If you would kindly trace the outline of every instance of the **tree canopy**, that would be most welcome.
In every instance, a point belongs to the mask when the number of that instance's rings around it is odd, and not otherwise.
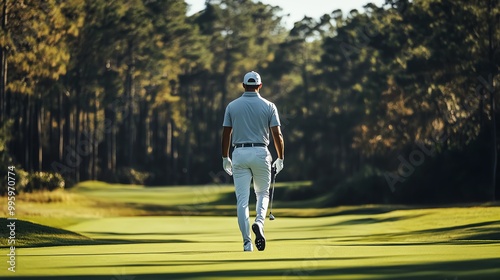
[[[493,0],[478,1],[424,0],[389,0],[381,7],[368,2],[362,11],[328,11],[320,18],[305,17],[289,31],[284,26],[281,7],[248,0],[208,0],[204,10],[187,17],[187,3],[175,0],[64,1],[60,0],[4,0],[0,3],[2,18],[0,32],[0,166],[15,165],[31,173],[38,171],[61,173],[68,185],[84,180],[97,180],[154,185],[197,184],[215,182],[230,183],[220,167],[220,133],[225,105],[242,93],[241,78],[247,71],[254,70],[262,74],[264,85],[261,94],[277,105],[281,116],[286,145],[286,167],[280,175],[282,180],[313,180],[315,193],[334,192],[332,204],[404,202],[423,203],[496,200],[500,194],[498,179],[498,97],[500,57],[500,2]]]

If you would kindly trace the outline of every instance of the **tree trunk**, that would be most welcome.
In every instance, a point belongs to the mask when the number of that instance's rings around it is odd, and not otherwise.
[[[492,171],[496,174],[493,175],[493,178],[494,182],[493,183],[495,188],[494,191],[494,195],[495,201],[500,201],[500,184],[497,179],[497,175],[500,171],[499,172],[498,161],[498,145],[496,145],[495,149],[494,147],[495,152],[494,159],[493,157],[494,167],[495,169]],[[496,124],[496,120],[494,121],[496,128],[497,132],[499,129],[498,124]],[[497,141],[497,137],[495,135],[494,140],[495,141]]]
[[[152,159],[156,164],[157,159],[164,153],[160,154],[160,152],[164,152],[165,151],[161,151],[159,144],[160,141],[158,121],[158,110],[154,109],[152,112],[150,128],[149,129],[151,133],[151,137],[150,144],[152,148]]]
[[[43,159],[43,141],[42,136],[43,138],[42,125],[42,104],[41,93],[39,97],[35,99],[35,112],[34,116],[36,119],[36,142],[37,146],[36,167],[38,171],[42,171],[43,169],[42,165]]]
[[[134,50],[134,46],[132,41],[128,41],[128,54],[129,60],[127,72],[125,82],[125,115],[123,123],[123,132],[125,139],[125,146],[123,150],[125,154],[124,153],[124,158],[127,166],[133,166],[135,157],[134,152],[135,128],[134,118],[133,114],[135,89],[134,84],[135,61]]]
[[[81,134],[80,127],[81,122],[80,120],[81,108],[80,103],[81,93],[81,89],[79,83],[79,77],[76,77],[77,82],[76,89],[76,101],[74,125],[74,137],[75,141],[73,147],[71,147],[72,149],[75,153],[75,157],[79,157],[78,153],[77,153],[79,145],[80,145],[80,138]],[[77,160],[76,164],[74,178],[76,184],[80,181],[80,170],[81,166]]]
[[[22,157],[23,167],[27,170],[25,171],[30,171],[29,163],[30,165],[29,156],[30,144],[31,140],[30,139],[31,135],[30,125],[30,98],[28,94],[24,96],[19,98],[23,105],[22,108],[23,120],[20,121],[20,125],[22,133],[22,151],[23,149]]]
[[[55,161],[55,153],[52,152],[56,150],[57,142],[57,134],[56,136],[57,131],[57,127],[53,127],[54,119],[54,115],[52,111],[51,110],[47,110],[47,114],[48,116],[46,117],[47,121],[48,137],[47,143],[48,149],[48,161]],[[47,162],[47,158],[46,157],[45,162]]]
[[[8,105],[6,104],[7,98],[6,94],[7,74],[7,50],[3,46],[0,50],[0,123],[3,123],[6,118],[8,118],[8,114],[6,112]],[[1,27],[4,33],[6,33],[7,13],[7,0],[3,0],[2,14],[1,23]]]
[[[191,155],[192,153],[191,136],[194,129],[187,129],[185,136],[184,150],[183,159],[183,166],[184,184],[189,184],[192,182],[191,177],[191,171],[192,159]],[[197,123],[196,114],[194,111],[195,107],[193,98],[189,84],[185,86],[185,95],[187,96],[186,101],[187,106],[186,111],[186,116],[188,120],[192,123]],[[197,143],[200,144],[202,143]]]
[[[175,177],[176,169],[175,171],[176,160],[174,155],[175,151],[174,146],[173,140],[174,142],[173,131],[173,124],[170,118],[167,121],[167,133],[165,141],[167,157],[168,159],[167,169],[168,179],[169,183],[175,183],[176,181],[176,175]]]
[[[70,100],[68,96],[63,95],[61,104],[62,108],[62,113],[64,116],[64,124],[62,129],[63,133],[62,140],[61,138],[62,144],[60,148],[61,163],[62,163],[70,168],[69,173],[65,176],[69,179],[72,175],[73,169],[71,166],[68,166],[69,162],[65,161],[67,155],[65,154],[68,149],[66,148],[71,147],[72,135],[72,105]]]
[[[117,131],[116,122],[116,113],[113,109],[105,108],[105,120],[109,120],[109,124],[106,128],[105,133],[105,166],[104,164],[105,175],[107,176],[111,173],[115,174],[116,168],[116,129]]]
[[[63,161],[63,146],[64,144],[63,123],[63,92],[59,90],[58,99],[58,119],[57,121],[58,125],[57,129],[58,137],[57,146],[58,156],[58,160],[61,164]]]
[[[138,153],[136,157],[136,164],[139,166],[145,166],[146,162],[147,154],[147,149],[146,145],[148,129],[147,128],[148,106],[147,101],[143,100],[145,101],[138,102],[138,106],[139,112],[138,111],[137,130],[137,140],[135,144],[135,149]]]
[[[490,102],[492,114],[492,200],[494,201],[497,197],[496,188],[497,188],[496,184],[497,166],[498,157],[497,140],[497,132],[496,117],[495,100],[494,95],[495,91],[493,86],[490,96]]]
[[[98,110],[99,102],[97,99],[97,93],[98,92],[94,91],[94,96],[93,117],[93,124],[94,128],[93,131],[91,144],[92,150],[92,154],[91,177],[92,181],[97,179],[97,169],[98,151],[99,137],[98,133],[99,129],[98,122]]]
[[[494,75],[496,68],[494,60],[495,51],[493,33],[496,27],[495,16],[493,12],[493,0],[489,0],[488,3],[489,23],[488,26],[488,35],[489,43],[488,48],[490,71],[491,79],[489,79],[490,102],[492,121],[492,200],[495,200],[496,196],[496,180],[498,155],[497,144],[496,114],[495,103],[495,92]]]
[[[89,180],[91,175],[91,168],[92,146],[92,130],[90,120],[90,115],[88,105],[90,100],[85,100],[85,109],[83,113],[83,130],[81,148],[80,146],[79,151],[83,153],[81,154],[82,158],[82,180]]]
[[[28,98],[27,107],[27,119],[26,128],[27,132],[28,138],[27,143],[28,141],[27,150],[25,156],[26,166],[29,172],[33,172],[34,170],[33,165],[33,161],[34,139],[34,135],[33,114],[33,104],[32,99],[30,95],[28,95],[27,100]]]

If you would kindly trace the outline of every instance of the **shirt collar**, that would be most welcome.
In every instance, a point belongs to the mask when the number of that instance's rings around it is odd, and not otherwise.
[[[247,97],[260,97],[260,94],[256,92],[244,92],[242,96]]]

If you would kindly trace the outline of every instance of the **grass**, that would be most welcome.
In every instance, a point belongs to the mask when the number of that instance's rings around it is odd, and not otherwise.
[[[0,277],[14,277],[18,279],[135,279],[345,279],[498,279],[500,272],[500,207],[494,205],[414,208],[407,207],[370,205],[360,207],[314,208],[313,200],[289,203],[278,200],[273,211],[276,221],[266,221],[266,236],[269,242],[264,252],[242,253],[242,244],[232,204],[234,197],[231,186],[218,186],[146,188],[139,186],[109,185],[87,181],[70,192],[66,200],[43,204],[32,201],[19,202],[18,208],[28,203],[33,211],[26,212],[16,227],[22,247],[17,249],[18,261],[16,273],[0,269]],[[61,212],[49,211],[43,208],[57,206]],[[228,216],[209,215],[220,211]],[[279,189],[283,191],[288,187],[280,184]],[[6,254],[7,250],[2,247],[0,254]],[[91,209],[97,206],[105,208],[101,210]],[[119,207],[120,211],[108,208]]]
[[[15,223],[15,232],[16,238],[15,248],[28,247],[58,246],[63,245],[92,244],[96,243],[90,238],[74,232],[58,228],[51,227],[23,220],[17,220]],[[0,248],[8,248],[12,245],[7,243],[7,239],[1,239]],[[1,236],[9,236],[8,228],[5,226],[0,229]],[[6,225],[10,223],[6,218],[0,218],[0,225]]]

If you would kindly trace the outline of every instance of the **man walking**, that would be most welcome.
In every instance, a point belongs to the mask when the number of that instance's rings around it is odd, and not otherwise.
[[[260,96],[259,91],[262,87],[261,77],[257,72],[251,71],[244,76],[243,85],[245,91],[242,96],[231,102],[226,108],[223,125],[222,142],[222,148],[223,168],[229,175],[233,175],[237,202],[237,209],[238,225],[243,237],[244,251],[253,251],[249,222],[249,208],[250,184],[253,178],[254,191],[256,195],[256,217],[252,227],[255,236],[255,245],[260,252],[265,249],[266,242],[263,229],[269,201],[269,189],[271,181],[271,165],[272,157],[267,147],[269,143],[269,130],[271,130],[278,158],[272,165],[277,175],[283,169],[284,151],[284,142],[280,127],[279,115],[275,105]],[[234,148],[232,155],[232,161],[229,157],[230,139]]]

